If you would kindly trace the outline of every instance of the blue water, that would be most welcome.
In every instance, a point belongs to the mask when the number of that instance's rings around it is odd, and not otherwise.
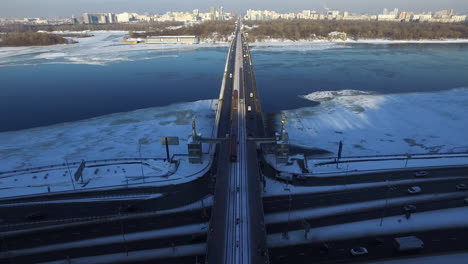
[[[9,66],[0,68],[0,131],[16,130],[84,119],[107,114],[176,103],[215,98],[219,95],[219,90],[227,52],[227,48],[209,48],[190,51],[177,52],[176,57],[162,57],[148,60],[121,62],[103,66],[60,64],[41,64],[33,66]],[[256,74],[257,84],[262,101],[264,111],[268,112],[314,105],[314,103],[298,97],[316,91],[351,89],[387,93],[400,93],[424,91],[435,91],[468,86],[468,44],[399,44],[385,45],[354,44],[319,50],[291,51],[274,51],[267,48],[253,50],[252,56]],[[172,52],[160,52],[166,56]]]

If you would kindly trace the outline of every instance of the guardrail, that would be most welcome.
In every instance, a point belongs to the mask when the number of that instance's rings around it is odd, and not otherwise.
[[[459,155],[467,155],[468,158],[468,152],[451,152],[449,153],[421,153],[413,154],[409,153],[397,154],[377,155],[359,156],[343,156],[339,159],[341,160],[346,159],[354,159],[375,158],[396,157],[405,157],[405,160],[409,154],[410,158],[414,157],[425,156],[441,156],[446,155],[450,156]],[[324,160],[335,159],[339,158],[337,156],[323,157],[317,157],[305,156],[305,159],[310,160]]]

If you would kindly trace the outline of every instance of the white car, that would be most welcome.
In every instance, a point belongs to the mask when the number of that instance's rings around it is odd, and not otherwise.
[[[250,112],[251,112],[252,109],[251,106],[248,106],[247,111]]]
[[[417,177],[424,177],[428,175],[429,173],[426,171],[418,171],[414,173],[414,176]]]
[[[421,192],[421,187],[417,186],[413,186],[409,188],[408,188],[407,192],[410,194],[417,194]]]
[[[465,184],[457,184],[456,187],[456,189],[460,191],[464,191],[468,189],[468,186]]]
[[[405,205],[404,207],[404,211],[407,212],[412,212],[416,211],[416,206],[414,205]]]
[[[353,256],[360,256],[368,254],[368,252],[366,248],[364,247],[357,247],[359,248],[354,248],[350,251]]]
[[[232,79],[233,75],[234,74],[230,73],[229,77]]]
[[[254,95],[252,94],[254,93],[250,93],[250,98],[253,98]]]

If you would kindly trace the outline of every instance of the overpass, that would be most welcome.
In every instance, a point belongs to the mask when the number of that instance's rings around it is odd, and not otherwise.
[[[228,56],[227,66],[220,98],[220,116],[218,126],[218,138],[226,137],[230,138],[218,146],[214,203],[208,237],[207,258],[207,263],[268,263],[268,259],[262,200],[261,199],[261,175],[258,165],[257,157],[259,153],[255,141],[248,140],[249,137],[263,137],[265,133],[261,108],[255,83],[255,79],[249,49],[241,30],[239,22]]]

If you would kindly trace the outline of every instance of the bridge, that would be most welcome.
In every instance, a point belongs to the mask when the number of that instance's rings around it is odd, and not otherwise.
[[[425,245],[422,254],[468,252],[468,233],[466,217],[451,217],[456,212],[463,216],[467,214],[468,166],[426,168],[425,177],[415,176],[415,168],[359,172],[325,176],[315,173],[289,174],[291,178],[284,177],[261,157],[268,152],[259,150],[262,144],[276,144],[280,149],[285,137],[266,137],[264,121],[249,48],[239,25],[237,25],[226,62],[216,115],[214,132],[206,137],[195,138],[199,143],[210,143],[210,153],[215,155],[203,177],[193,181],[154,187],[137,184],[118,189],[89,189],[85,192],[66,191],[43,195],[23,195],[0,200],[0,262],[5,263],[268,263],[350,263],[394,258],[393,237],[411,234],[423,239]],[[72,164],[75,168],[84,162],[78,162],[2,172],[0,177],[59,168],[63,171]],[[389,159],[383,156],[368,157],[323,158],[316,164],[331,165],[342,163],[351,164],[355,161]],[[110,163],[125,164],[133,163],[142,164],[151,158],[138,158],[85,161],[93,166]],[[350,249],[363,245],[370,250],[367,255],[356,258],[350,254]],[[394,222],[410,227],[398,231],[386,229]],[[408,189],[416,185],[423,189],[420,195],[409,194]],[[425,226],[430,219],[445,221],[443,225]],[[408,159],[406,156],[391,155],[392,160]],[[363,229],[360,235],[355,231],[356,223]],[[424,154],[420,158],[438,158],[433,155]],[[414,220],[421,221],[422,225],[414,224]]]
[[[261,197],[261,174],[258,167],[257,146],[254,141],[249,141],[247,137],[263,137],[264,133],[263,119],[248,46],[240,29],[239,22],[228,56],[228,66],[225,75],[226,82],[223,88],[220,100],[221,114],[218,133],[219,138],[228,136],[230,140],[218,146],[216,183],[213,209],[208,240],[207,255],[208,263],[268,263],[262,202]]]

